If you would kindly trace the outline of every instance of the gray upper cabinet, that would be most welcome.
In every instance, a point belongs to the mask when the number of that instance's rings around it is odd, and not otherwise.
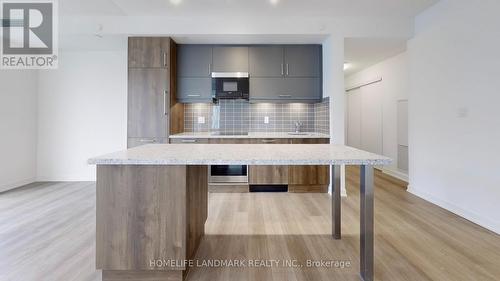
[[[212,69],[212,46],[202,45],[180,45],[178,48],[178,76],[183,77],[210,77]]]
[[[178,101],[184,103],[207,102],[212,102],[211,88],[211,78],[205,77],[206,78],[196,77],[181,77],[178,79],[177,98]]]
[[[318,45],[289,45],[285,47],[284,55],[285,53],[285,75],[289,77],[320,77],[321,71],[321,47]]]
[[[130,68],[128,71],[128,138],[164,138],[168,136],[168,105],[169,101],[168,86],[169,72],[165,69],[148,69]]]
[[[276,102],[280,103],[297,102],[312,103],[321,101],[320,78],[310,78],[306,77],[298,78],[263,78],[255,77],[250,80],[251,98],[251,102]]]
[[[284,48],[281,46],[251,46],[249,49],[249,57],[250,77],[282,77],[284,74]]]
[[[286,84],[285,82],[283,93],[278,97],[281,99],[289,99],[294,101],[313,102],[319,102],[321,98],[320,83],[320,79],[318,78],[300,77],[302,78],[286,78]]]
[[[321,82],[322,70],[322,57],[320,45],[256,45],[242,46],[220,45],[209,46],[205,45],[180,45],[178,53],[178,76],[177,97],[179,101],[184,103],[195,102],[212,102],[212,85],[210,79],[211,72],[250,72],[250,102],[317,102],[321,100],[322,94]]]
[[[213,72],[249,72],[249,47],[231,46],[213,46]]]
[[[286,97],[283,95],[289,95],[285,91],[285,79],[280,77],[278,78],[268,78],[252,77],[250,80],[250,89],[251,93],[250,97],[252,101],[264,101],[262,102],[268,101],[284,99]]]

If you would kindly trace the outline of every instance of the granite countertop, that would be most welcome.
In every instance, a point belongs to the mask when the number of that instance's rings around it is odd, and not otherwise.
[[[183,139],[189,138],[190,139],[216,138],[329,138],[331,137],[327,134],[311,132],[305,132],[298,134],[283,132],[273,132],[275,133],[267,132],[249,132],[248,135],[224,135],[216,134],[208,132],[187,132],[183,133],[175,134],[168,137],[176,140],[176,138]]]
[[[89,159],[88,164],[107,165],[338,165],[342,164],[361,165],[388,165],[393,161],[389,158],[343,145],[325,144],[150,144]]]

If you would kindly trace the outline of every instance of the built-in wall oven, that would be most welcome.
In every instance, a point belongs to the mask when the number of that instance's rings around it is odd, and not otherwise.
[[[209,183],[248,183],[248,165],[211,165],[209,168]]]

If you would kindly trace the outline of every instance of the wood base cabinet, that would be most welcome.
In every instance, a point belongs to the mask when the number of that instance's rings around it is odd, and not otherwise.
[[[102,165],[97,167],[96,244],[96,267],[103,271],[103,280],[181,280],[188,270],[184,263],[164,263],[169,260],[182,261],[193,258],[204,234],[204,227],[208,212],[208,185],[207,181],[208,171],[207,166],[152,166],[122,165]]]
[[[330,182],[329,177],[330,171],[330,167],[326,165],[304,165],[300,166],[289,166],[289,192],[307,192],[326,193]],[[324,144],[329,143],[329,139],[324,139],[311,138],[307,139],[292,139],[291,144]]]

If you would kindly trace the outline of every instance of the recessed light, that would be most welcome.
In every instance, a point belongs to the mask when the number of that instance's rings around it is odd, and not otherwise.
[[[182,0],[169,0],[171,4],[176,5],[177,5],[181,4]]]
[[[343,66],[344,71],[345,70],[349,69],[351,65],[349,63],[345,62]]]
[[[272,5],[276,5],[279,4],[280,0],[269,0]]]

